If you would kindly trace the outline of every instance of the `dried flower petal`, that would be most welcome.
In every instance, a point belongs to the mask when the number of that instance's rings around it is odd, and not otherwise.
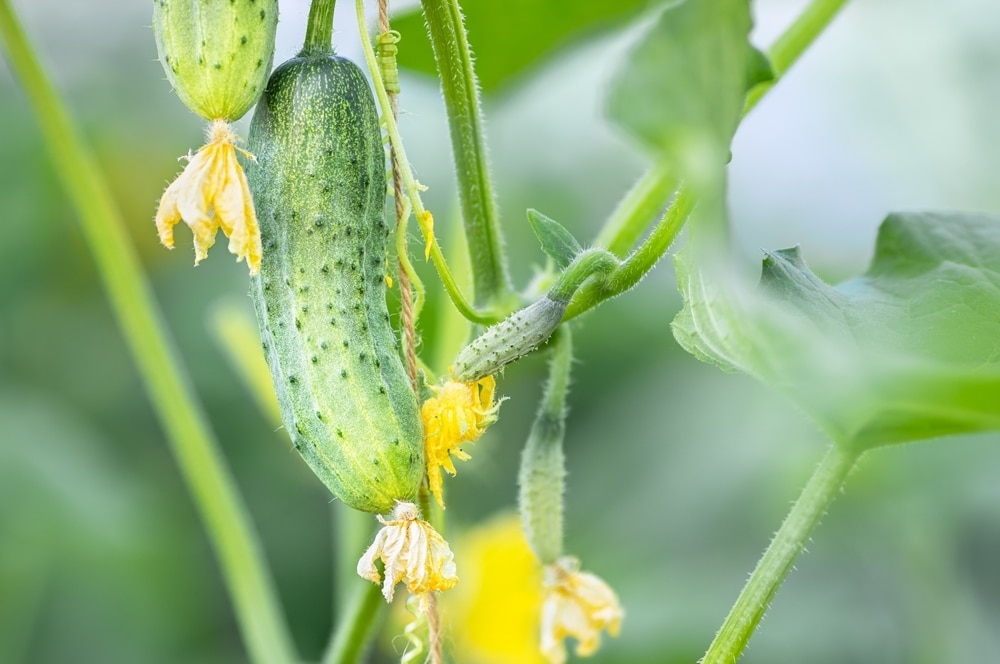
[[[463,443],[476,441],[489,425],[496,421],[499,404],[494,402],[495,380],[491,375],[474,382],[462,383],[450,380],[440,386],[430,386],[435,395],[424,402],[421,411],[425,442],[429,487],[439,505],[443,507],[441,467],[453,476],[457,473],[451,455],[463,461],[472,458],[458,446]]]
[[[161,243],[168,248],[174,248],[173,226],[183,220],[193,231],[196,264],[206,257],[208,249],[214,244],[219,227],[229,239],[229,251],[237,256],[238,260],[246,259],[251,275],[259,272],[262,252],[260,233],[252,198],[247,179],[237,159],[235,142],[237,138],[227,121],[215,120],[209,130],[209,142],[195,154],[188,156],[189,162],[183,171],[168,187],[161,198],[156,217],[156,224]]]
[[[551,664],[562,664],[567,658],[564,640],[567,636],[577,639],[576,655],[584,657],[593,654],[600,645],[600,632],[606,629],[611,636],[617,636],[624,613],[614,592],[605,582],[595,575],[579,571],[579,561],[571,557],[563,557],[546,568],[545,595],[542,612],[541,651]]]
[[[387,520],[377,517],[383,526],[377,534],[374,541],[358,562],[357,571],[360,576],[376,583],[382,580],[374,560],[379,559],[384,563],[385,575],[382,591],[387,601],[392,601],[396,584],[404,581],[410,593],[415,594],[448,590],[458,582],[453,555],[448,544],[427,521],[420,519],[418,508],[413,503],[398,502],[391,519]]]

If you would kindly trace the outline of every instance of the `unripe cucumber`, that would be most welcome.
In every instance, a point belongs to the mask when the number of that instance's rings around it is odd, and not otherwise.
[[[160,61],[172,86],[187,107],[207,120],[236,120],[243,116],[262,94],[272,64],[278,13],[278,0],[154,0],[153,29]]]
[[[385,267],[389,228],[385,221],[385,157],[374,100],[362,71],[348,59],[332,56],[294,58],[275,70],[253,116],[247,144],[258,160],[246,169],[258,211],[264,254],[259,276],[252,278],[252,290],[266,355],[276,389],[284,423],[297,450],[334,494],[353,508],[376,513],[390,512],[396,500],[413,500],[423,476],[423,442],[417,402],[399,356],[386,305]]]

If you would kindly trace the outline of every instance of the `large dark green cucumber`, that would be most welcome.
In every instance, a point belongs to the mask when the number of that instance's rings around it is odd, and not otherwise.
[[[389,232],[384,213],[386,195],[385,158],[374,99],[362,72],[352,61],[332,55],[291,59],[273,73],[252,120],[247,148],[257,157],[247,170],[261,226],[263,257],[260,273],[251,283],[264,347],[285,425],[297,450],[334,494],[351,507],[375,513],[389,512],[397,500],[413,500],[423,475],[423,445],[418,405],[402,364],[387,312],[385,274]]]

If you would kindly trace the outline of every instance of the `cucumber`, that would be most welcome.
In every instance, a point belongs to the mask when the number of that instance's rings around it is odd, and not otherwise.
[[[272,75],[253,117],[247,145],[257,161],[248,165],[248,178],[257,206],[264,251],[260,274],[250,280],[264,348],[280,404],[283,421],[296,449],[330,490],[350,507],[373,513],[388,513],[399,500],[413,500],[424,474],[424,454],[418,404],[402,364],[386,304],[385,266],[390,229],[385,221],[386,177],[385,157],[375,104],[365,76],[352,61],[334,55],[300,56],[281,65]]]
[[[278,0],[154,0],[153,27],[157,50],[166,75],[175,91],[188,108],[208,120],[237,120],[245,114],[261,95],[272,63],[278,15]]]

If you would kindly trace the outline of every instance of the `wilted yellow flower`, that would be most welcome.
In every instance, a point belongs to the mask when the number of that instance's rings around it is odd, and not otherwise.
[[[472,458],[458,446],[463,443],[476,441],[491,423],[496,421],[499,404],[494,403],[495,381],[491,375],[472,383],[462,383],[450,380],[439,386],[430,386],[435,395],[423,403],[421,413],[424,433],[429,487],[439,505],[443,507],[441,467],[453,476],[457,473],[451,455],[463,461]]]
[[[188,156],[188,163],[182,172],[168,187],[161,198],[156,217],[156,225],[161,243],[168,248],[174,248],[173,226],[182,220],[192,229],[197,263],[206,257],[208,249],[214,244],[219,227],[229,239],[229,251],[237,256],[238,260],[246,259],[251,275],[259,272],[262,253],[260,233],[253,202],[246,177],[237,159],[235,142],[237,138],[227,121],[217,120],[211,124],[208,143],[192,156]]]
[[[360,576],[377,584],[382,579],[374,561],[378,559],[384,563],[385,577],[382,592],[387,601],[392,601],[396,584],[403,581],[410,593],[415,594],[449,590],[458,582],[453,554],[448,544],[427,521],[420,519],[419,510],[413,503],[399,502],[393,512],[392,519],[386,521],[382,516],[377,517],[383,526],[377,534],[374,541],[358,562],[357,571]]]
[[[595,575],[579,571],[579,562],[576,558],[565,556],[545,568],[544,588],[545,595],[542,612],[541,651],[551,664],[562,664],[567,658],[564,640],[567,636],[577,639],[576,655],[585,657],[593,654],[600,645],[600,634],[605,628],[611,636],[617,636],[624,613],[614,592],[605,582]]]

